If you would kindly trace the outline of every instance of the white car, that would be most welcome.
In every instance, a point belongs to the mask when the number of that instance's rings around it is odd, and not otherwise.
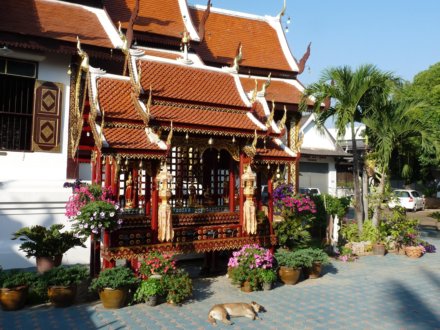
[[[394,197],[388,204],[389,208],[393,208],[398,205],[406,209],[415,211],[420,210],[424,210],[425,206],[425,197],[418,192],[414,190],[395,190],[393,193]]]

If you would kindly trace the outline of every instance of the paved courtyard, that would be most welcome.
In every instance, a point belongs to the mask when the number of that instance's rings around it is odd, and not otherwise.
[[[271,291],[244,293],[233,287],[225,276],[195,279],[194,284],[195,288],[193,299],[178,307],[162,304],[155,307],[148,307],[142,304],[128,307],[118,310],[104,310],[100,303],[82,304],[63,309],[59,309],[47,306],[37,306],[14,312],[0,312],[0,329],[179,329],[214,329],[207,321],[207,313],[213,304],[228,302],[248,302],[255,300],[267,309],[266,313],[261,314],[262,320],[251,321],[245,318],[233,318],[234,324],[230,326],[219,324],[216,328],[245,329],[440,329],[440,253],[433,253],[416,260],[402,256],[391,254],[382,257],[370,256],[364,257],[353,263],[334,262],[326,268],[324,276],[320,279],[303,281],[293,286],[279,285]],[[426,239],[440,248],[440,232],[428,229],[423,232]]]

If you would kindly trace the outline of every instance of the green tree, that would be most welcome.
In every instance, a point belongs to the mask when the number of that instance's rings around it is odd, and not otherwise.
[[[355,196],[355,203],[356,217],[359,231],[362,232],[363,220],[363,213],[361,193],[359,178],[359,170],[360,166],[358,150],[355,137],[355,122],[361,120],[368,105],[368,101],[372,96],[385,95],[384,91],[389,87],[388,82],[393,78],[391,74],[382,72],[373,65],[368,64],[360,66],[354,71],[348,66],[325,69],[319,81],[309,86],[305,91],[301,108],[306,109],[306,101],[309,96],[313,96],[316,100],[314,109],[317,114],[318,124],[323,124],[327,118],[336,114],[336,120],[335,124],[338,131],[338,136],[341,137],[345,135],[347,125],[350,127],[353,153],[353,172]],[[322,104],[330,99],[334,102],[330,104],[328,109],[323,109]]]
[[[411,144],[417,141],[420,150],[424,150],[435,153],[439,143],[438,124],[433,126],[433,121],[429,120],[423,115],[427,108],[423,103],[417,102],[413,102],[395,101],[391,94],[386,100],[382,100],[378,102],[374,102],[369,111],[363,120],[366,126],[366,133],[368,137],[369,145],[373,151],[369,156],[374,160],[376,170],[379,174],[380,180],[377,192],[379,201],[383,200],[384,196],[386,180],[393,151],[397,149],[403,150],[410,147]],[[373,211],[373,216],[372,221],[374,226],[378,226],[378,216],[380,203],[375,203]]]

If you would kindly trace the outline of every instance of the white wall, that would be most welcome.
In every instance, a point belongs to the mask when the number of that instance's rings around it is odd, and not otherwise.
[[[21,53],[15,57],[26,59],[35,59],[39,60],[38,69],[38,80],[49,81],[63,84],[62,130],[61,137],[62,148],[60,153],[28,152],[16,152],[6,151],[1,153],[0,158],[0,264],[3,268],[30,267],[35,266],[35,259],[28,260],[18,249],[20,242],[11,240],[11,233],[25,226],[40,225],[49,226],[55,223],[62,223],[68,225],[67,219],[64,215],[66,202],[72,191],[68,188],[63,188],[63,184],[66,180],[68,123],[70,84],[70,78],[67,74],[67,68],[71,57],[66,55]],[[88,263],[88,249],[76,248],[64,256],[63,263]]]

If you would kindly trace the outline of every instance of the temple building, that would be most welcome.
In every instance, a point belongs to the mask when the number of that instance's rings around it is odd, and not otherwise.
[[[0,145],[1,183],[0,220],[5,231],[0,236],[0,243],[7,247],[0,252],[5,268],[25,265],[26,260],[8,240],[11,233],[24,225],[66,223],[64,205],[71,191],[62,187],[65,181],[80,179],[111,187],[122,209],[123,225],[121,229],[104,234],[99,248],[104,267],[111,267],[118,259],[135,260],[152,250],[173,251],[180,253],[233,250],[251,242],[270,247],[277,242],[272,227],[274,216],[272,192],[277,182],[289,181],[297,188],[301,141],[298,137],[300,118],[298,107],[304,88],[296,78],[304,69],[308,53],[299,62],[293,57],[282,28],[285,5],[277,16],[258,16],[214,8],[208,0],[207,6],[189,6],[185,0],[135,0],[73,1],[33,0],[31,9],[25,0],[7,0],[0,15]],[[88,261],[88,252],[77,248],[65,257],[69,263]],[[262,187],[267,187],[268,198],[262,196]]]

